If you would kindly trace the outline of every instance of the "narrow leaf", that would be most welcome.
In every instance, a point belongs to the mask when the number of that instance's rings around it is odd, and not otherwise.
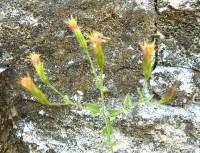
[[[177,87],[176,83],[174,84],[166,91],[162,97],[161,96],[160,103],[163,104],[169,102],[174,96],[176,93],[176,87]]]
[[[128,93],[124,99],[123,104],[124,109],[127,110],[131,108],[132,107],[131,98],[131,97]]]
[[[96,115],[96,114],[100,113],[100,108],[102,107],[96,104],[89,103],[85,103],[85,105],[84,103],[85,109],[89,110],[90,112]]]
[[[122,113],[123,112],[119,109],[108,109],[109,115],[110,118],[113,119]]]

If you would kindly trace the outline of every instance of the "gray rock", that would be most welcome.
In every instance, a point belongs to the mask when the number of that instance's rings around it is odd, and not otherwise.
[[[53,83],[77,102],[90,101],[98,102],[99,93],[95,88],[89,66],[72,34],[67,27],[63,24],[63,20],[71,16],[77,16],[81,29],[85,32],[96,30],[111,38],[104,46],[107,65],[105,71],[107,77],[105,83],[110,90],[106,97],[106,101],[112,106],[120,106],[124,95],[130,93],[135,96],[142,77],[141,62],[141,52],[138,43],[146,39],[150,40],[155,37],[156,30],[160,36],[158,47],[159,52],[151,82],[152,90],[159,95],[163,94],[167,87],[175,81],[183,81],[178,90],[180,95],[174,98],[174,105],[180,106],[185,105],[184,100],[189,105],[187,109],[151,104],[153,105],[138,106],[130,111],[128,116],[121,116],[113,123],[116,129],[115,138],[118,143],[114,148],[115,152],[123,153],[166,152],[198,153],[200,142],[199,130],[200,126],[199,105],[191,105],[192,101],[198,102],[199,93],[195,91],[199,88],[199,13],[197,1],[184,1],[179,4],[173,4],[172,1],[163,2],[151,0],[58,0],[33,0],[29,1],[23,0],[1,0],[0,7],[0,127],[0,153],[27,153],[31,152],[48,153],[77,153],[81,152],[92,153],[110,152],[103,143],[99,132],[103,125],[101,118],[93,118],[88,112],[59,107],[53,108],[42,106],[16,83],[20,75],[28,71],[36,82],[47,94],[52,101],[62,101],[59,97],[55,95],[43,85],[35,74],[31,65],[26,62],[27,56],[30,52],[36,51],[40,53],[48,75]]]
[[[161,0],[163,1],[158,1],[157,4],[159,12],[166,11],[164,10],[169,10],[169,8],[184,10],[189,10],[198,9],[199,7],[199,1],[197,0],[175,0],[177,1],[173,0]]]
[[[137,153],[150,152],[158,153],[165,152],[178,152],[187,153],[192,152],[196,153],[199,152],[200,138],[199,132],[200,126],[200,107],[197,105],[193,105],[186,109],[180,108],[176,108],[154,104],[144,105],[138,106],[129,112],[128,116],[122,116],[115,121],[115,138],[118,143],[113,149],[115,152],[126,153],[139,152]],[[17,137],[21,138],[24,142],[34,145],[30,145],[32,152],[36,147],[39,152],[44,152],[50,149],[58,153],[85,152],[89,153],[98,152],[108,152],[101,140],[99,130],[101,126],[93,123],[92,121],[98,121],[98,118],[94,119],[85,112],[69,112],[65,110],[64,112],[56,111],[52,108],[48,110],[43,108],[37,111],[34,110],[27,113],[32,115],[18,122],[18,127],[20,127],[17,132]]]
[[[157,153],[166,152],[177,152],[186,153],[193,152],[195,153],[200,151],[199,149],[200,137],[199,132],[200,120],[199,105],[193,105],[186,109],[180,108],[175,108],[167,106],[154,104],[146,105],[139,106],[132,110],[128,117],[123,120],[121,120],[120,124],[123,132],[131,135],[131,137],[134,137],[133,141],[132,152],[139,152],[137,153],[146,152],[152,152]],[[192,134],[195,137],[191,137]]]
[[[154,92],[160,96],[164,95],[164,94],[172,85],[176,83],[177,85],[177,89],[175,97],[170,101],[170,104],[183,107],[196,101],[196,97],[199,97],[199,84],[197,76],[192,70],[192,69],[176,67],[171,67],[157,66],[155,70],[153,72],[153,76],[150,82],[150,84]]]
[[[157,33],[159,37],[158,45],[157,60],[157,66],[154,71],[154,74],[152,78],[152,88],[154,92],[160,96],[175,82],[179,82],[180,84],[177,88],[177,95],[172,102],[171,105],[181,106],[185,103],[186,105],[192,103],[192,101],[199,102],[199,93],[200,81],[199,77],[200,71],[200,63],[199,56],[200,40],[199,33],[200,35],[199,22],[199,7],[200,5],[198,0],[190,1],[186,0],[176,1],[167,0],[165,1],[158,1],[157,6],[158,13],[157,28]],[[191,82],[193,84],[190,89]]]

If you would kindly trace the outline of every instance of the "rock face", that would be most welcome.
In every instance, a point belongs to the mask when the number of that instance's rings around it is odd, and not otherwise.
[[[92,118],[89,114],[65,108],[49,108],[40,105],[16,83],[17,78],[27,70],[34,79],[47,94],[52,101],[59,101],[61,100],[44,86],[33,72],[32,66],[25,61],[28,54],[33,51],[39,52],[51,81],[73,99],[77,99],[80,90],[84,95],[82,101],[98,101],[99,94],[94,85],[92,75],[89,70],[89,66],[72,34],[64,24],[63,20],[71,16],[77,16],[81,29],[85,32],[96,30],[111,38],[104,46],[106,61],[106,86],[111,90],[106,96],[106,101],[120,101],[125,94],[130,93],[137,98],[137,86],[141,87],[140,81],[142,77],[141,64],[141,52],[138,43],[145,39],[153,40],[153,38],[158,39],[157,49],[158,51],[155,57],[155,68],[150,82],[151,90],[160,97],[174,82],[179,82],[176,95],[170,104],[176,106],[189,107],[185,109],[168,106],[160,106],[155,104],[137,107],[130,111],[128,117],[123,116],[114,123],[116,130],[116,138],[119,143],[113,150],[120,153],[145,152],[181,152],[185,153],[194,152],[199,152],[200,138],[200,121],[199,106],[194,104],[200,102],[200,51],[200,4],[198,0],[191,1],[187,0],[176,1],[168,0],[163,1],[145,0],[59,0],[45,0],[41,1],[35,0],[1,0],[0,5],[0,104],[0,153],[18,153],[39,152],[44,153],[99,152],[109,152],[101,140],[99,131],[103,125],[99,123],[100,118]]]
[[[200,39],[199,35],[200,31],[200,23],[199,18],[200,12],[199,8],[200,4],[199,1],[186,1],[188,0],[174,1],[169,0],[162,2],[158,2],[157,7],[158,13],[157,28],[157,32],[160,37],[159,41],[158,50],[158,63],[154,73],[155,74],[152,79],[152,83],[153,89],[156,93],[160,95],[171,85],[175,82],[179,82],[180,84],[178,88],[177,97],[173,100],[172,104],[178,106],[185,105],[199,100],[200,94],[199,89],[200,81],[199,83],[200,65],[199,51],[200,45]],[[162,90],[158,90],[159,87]]]

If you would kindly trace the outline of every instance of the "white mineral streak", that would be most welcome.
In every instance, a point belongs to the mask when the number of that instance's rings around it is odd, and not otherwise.
[[[71,59],[68,63],[68,65],[73,65],[74,63],[73,59],[72,61]]]
[[[173,76],[176,80],[181,82],[181,84],[179,88],[180,90],[185,92],[188,93],[192,93],[194,90],[194,85],[195,87],[193,80],[193,78],[194,74],[192,70],[184,68],[171,67],[157,66],[155,70],[154,69],[153,73],[160,73],[165,74],[165,73]]]
[[[157,35],[161,38],[159,39],[165,39],[165,36],[159,31],[157,31]]]
[[[128,152],[126,153],[131,153],[131,150],[129,148],[131,147],[132,141],[131,139],[127,137],[122,133],[118,130],[117,131],[116,129],[115,134],[114,136],[117,142],[117,145],[113,147],[113,151],[116,152],[121,152],[125,150]]]
[[[149,0],[135,0],[135,1],[137,5],[137,7],[135,8],[139,9],[143,9],[147,11],[152,10],[154,9],[151,4]]]
[[[28,14],[30,15],[26,15],[23,19],[20,20],[20,24],[29,24],[33,26],[38,26],[39,22],[38,24],[38,19],[33,17],[33,14]]]
[[[173,116],[180,116],[185,119],[189,119],[190,118],[194,119],[194,121],[199,122],[200,120],[200,106],[198,105],[192,105],[186,109],[182,108],[171,107],[163,105],[155,104],[151,104],[153,105],[141,105],[139,108],[139,110],[137,116],[138,116],[142,119],[144,119],[144,122],[148,124],[147,121],[147,119],[149,123],[158,119],[160,119],[164,117],[169,117],[173,118]]]
[[[13,7],[10,7],[6,6],[8,7],[4,7],[2,11],[1,10],[0,14],[3,14],[4,17],[8,16],[9,17],[14,17],[19,16],[19,18],[18,22],[21,24],[31,25],[34,26],[38,26],[39,22],[37,17],[36,19],[33,15],[33,13],[25,11],[21,9],[17,9]]]
[[[0,73],[4,72],[7,68],[1,68],[0,66]]]
[[[192,10],[193,8],[192,9],[192,4],[194,4],[198,2],[198,0],[163,0],[163,2],[168,2],[168,6],[169,5],[176,9],[183,9]],[[159,8],[160,13],[161,12],[168,9],[167,7],[162,7],[164,8]]]
[[[197,3],[197,0],[168,0],[171,6],[172,6],[177,9],[180,8],[181,4],[183,6],[184,4],[185,7],[183,8],[187,9],[191,9],[191,4],[193,3]]]
[[[44,110],[40,110],[38,113],[43,116],[44,114],[45,116],[45,111]]]
[[[56,150],[56,146],[63,146],[63,148],[66,144],[62,142],[53,139],[52,140],[50,134],[47,138],[47,135],[46,137],[41,134],[43,132],[38,130],[40,129],[37,129],[36,124],[31,122],[23,122],[22,120],[21,124],[25,127],[23,127],[23,131],[18,131],[17,133],[17,137],[22,138],[24,142],[35,144],[37,144],[37,150],[43,150],[41,151],[46,152],[49,148],[50,147]],[[62,133],[63,137],[67,137],[66,133]],[[35,151],[33,150],[29,153],[35,153]],[[48,146],[47,144],[48,142]]]

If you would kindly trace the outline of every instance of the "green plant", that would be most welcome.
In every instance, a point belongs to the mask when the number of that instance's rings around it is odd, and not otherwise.
[[[31,61],[37,74],[42,82],[56,93],[62,97],[63,103],[50,102],[45,95],[33,82],[29,74],[22,77],[18,82],[24,87],[42,104],[51,106],[60,105],[65,105],[79,109],[84,109],[88,110],[96,116],[101,116],[104,120],[105,125],[101,132],[104,141],[111,150],[116,143],[113,137],[114,131],[113,127],[111,123],[117,116],[123,113],[126,114],[128,110],[134,107],[131,101],[131,97],[128,93],[122,102],[122,108],[106,108],[104,97],[105,94],[108,90],[104,84],[105,75],[104,72],[104,66],[105,66],[103,49],[102,48],[102,44],[108,39],[101,34],[97,32],[93,32],[87,35],[89,39],[88,41],[90,44],[94,54],[94,61],[89,51],[88,44],[79,27],[75,18],[71,18],[63,22],[68,25],[71,30],[74,34],[82,49],[86,57],[90,64],[92,73],[93,74],[96,87],[99,91],[100,95],[100,101],[98,104],[94,103],[84,103],[83,105],[75,103],[70,99],[68,95],[64,94],[57,90],[54,86],[49,80],[42,63],[40,59],[40,55],[36,53],[32,53],[28,56]],[[141,47],[143,51],[143,70],[145,78],[144,85],[143,89],[138,91],[140,95],[139,102],[135,104],[145,103],[150,101],[152,97],[148,97],[144,94],[147,87],[148,82],[151,76],[152,66],[152,56],[154,49],[155,45],[155,41],[151,44],[149,44],[145,41]],[[173,91],[168,93],[164,95],[160,102],[164,103],[170,100],[173,96],[175,90],[173,87]]]

